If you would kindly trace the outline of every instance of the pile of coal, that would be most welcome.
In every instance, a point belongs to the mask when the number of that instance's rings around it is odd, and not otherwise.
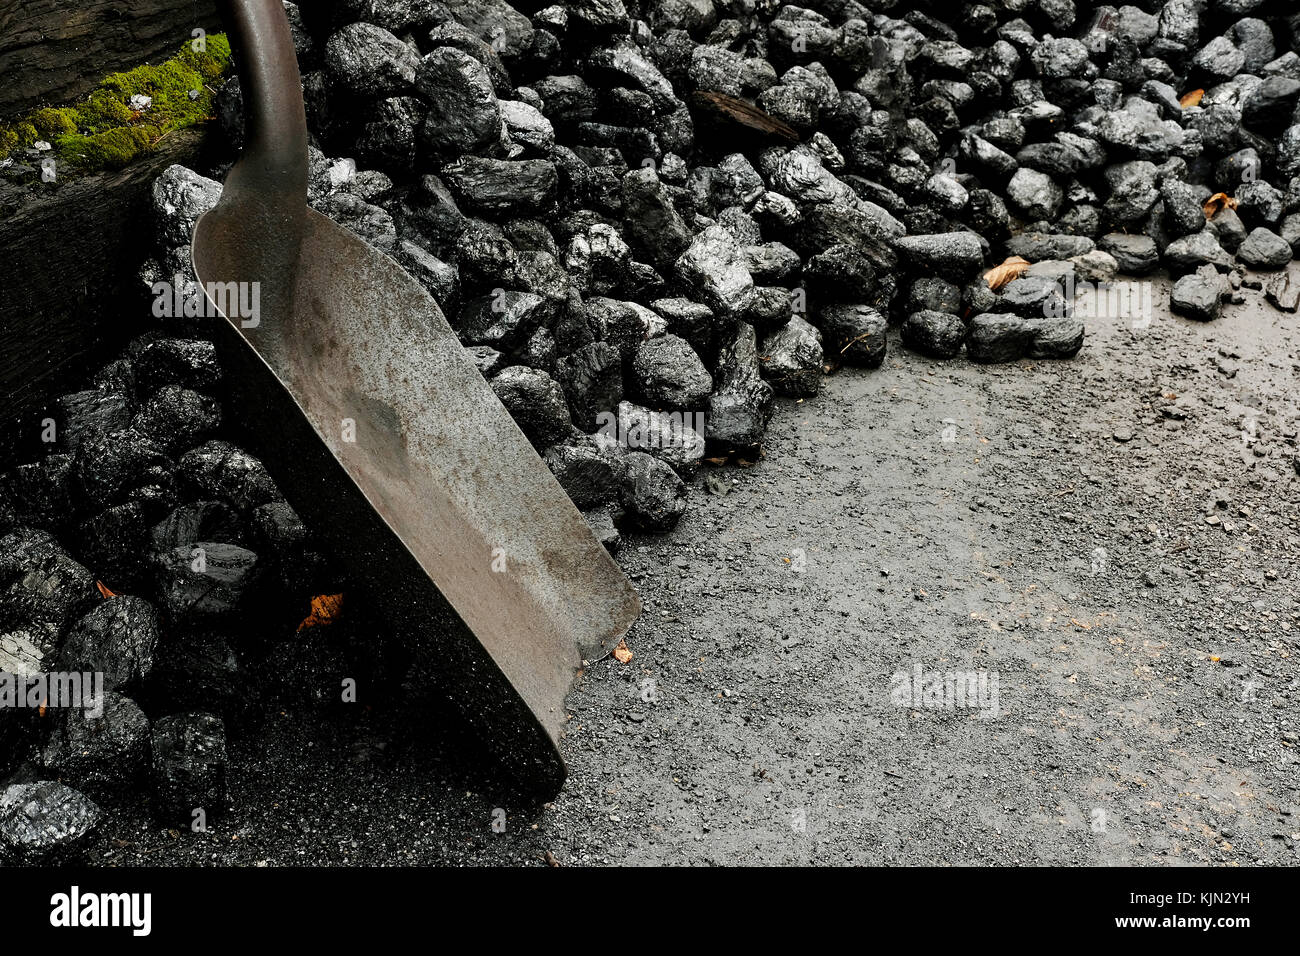
[[[260,461],[234,442],[224,373],[204,323],[219,321],[160,307],[162,317],[96,373],[82,390],[61,396],[29,421],[22,443],[32,459],[0,472],[0,860],[41,863],[75,851],[108,808],[145,799],[162,825],[200,830],[228,809],[227,734],[253,727],[273,709],[319,710],[321,702],[343,703],[341,681],[370,675],[373,651],[344,615],[327,627],[306,631],[316,597],[346,592],[347,585]],[[182,302],[196,290],[182,275],[178,286],[162,278],[164,265],[183,263],[192,222],[217,200],[220,186],[177,167],[159,179],[154,193],[160,240],[157,258],[146,268],[149,294]]]
[[[1300,16],[1264,1],[1184,0],[1121,6],[1047,0],[904,4],[889,0],[818,0],[805,6],[753,0],[587,0],[519,10],[503,0],[341,0],[295,17],[312,145],[311,202],[402,263],[434,296],[485,376],[595,524],[656,531],[672,525],[658,505],[640,500],[633,453],[647,454],[687,479],[701,438],[710,458],[751,450],[761,440],[774,395],[814,396],[823,373],[845,364],[879,367],[891,337],[927,356],[993,362],[1074,356],[1089,320],[1113,310],[1150,320],[1150,285],[1121,279],[1167,268],[1175,280],[1174,310],[1210,319],[1241,284],[1241,268],[1283,270],[1300,241]],[[632,447],[618,427],[622,404],[689,423],[668,446]],[[239,81],[231,80],[221,93],[230,140],[240,137]],[[1279,308],[1296,308],[1300,285],[1280,271],[1267,295]],[[990,282],[989,268],[1008,260],[1022,263],[1012,281]]]

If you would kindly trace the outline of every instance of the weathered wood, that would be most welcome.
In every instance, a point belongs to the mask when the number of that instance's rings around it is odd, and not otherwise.
[[[732,135],[741,131],[757,136],[796,144],[800,138],[798,133],[786,123],[754,105],[740,99],[714,91],[697,91],[692,97],[691,103],[695,108],[694,115],[698,124],[704,127],[715,127],[724,135]]]
[[[0,118],[10,119],[34,107],[71,101],[92,89],[106,74],[171,57],[198,27],[213,33],[221,28],[212,0],[0,0]]]
[[[128,302],[147,308],[148,297],[139,285],[139,270],[155,234],[151,208],[151,185],[160,172],[174,162],[193,166],[202,141],[202,131],[193,128],[166,136],[155,151],[120,171],[108,172],[33,191],[13,213],[0,221],[0,431],[10,431],[16,418],[37,410],[61,393],[83,387],[88,373],[110,359],[112,350],[143,329],[147,315],[136,315],[122,308]]]

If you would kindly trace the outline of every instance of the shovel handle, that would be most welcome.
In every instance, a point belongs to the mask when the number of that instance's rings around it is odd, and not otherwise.
[[[291,31],[281,0],[218,0],[239,74],[245,114],[245,145],[239,163],[243,183],[274,196],[280,202],[299,197],[306,206],[308,170],[308,139],[301,83]]]

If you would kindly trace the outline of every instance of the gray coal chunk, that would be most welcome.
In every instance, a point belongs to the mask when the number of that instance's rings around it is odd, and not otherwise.
[[[545,372],[523,366],[510,366],[498,373],[490,382],[494,392],[520,428],[537,449],[543,449],[567,435],[571,426],[569,409],[565,395],[559,384]]]
[[[595,427],[597,415],[601,412],[612,412],[623,398],[624,387],[620,352],[607,342],[594,342],[584,346],[572,353],[557,360],[555,377],[565,392],[574,423],[580,428],[589,430]]]
[[[378,250],[391,256],[396,250],[398,240],[395,223],[387,210],[350,193],[339,192],[314,200],[312,205],[315,210],[332,219]]]
[[[1209,197],[1210,193],[1207,187],[1191,185],[1173,177],[1168,177],[1159,185],[1160,196],[1164,204],[1164,226],[1171,239],[1199,231],[1206,222],[1202,204]]]
[[[677,260],[676,269],[681,279],[707,305],[720,315],[736,316],[744,313],[750,304],[754,286],[742,246],[723,225],[715,223],[700,232]]]
[[[802,263],[800,256],[791,248],[780,242],[775,241],[746,246],[745,250],[746,264],[755,282],[762,283],[780,283],[794,280],[798,274]]]
[[[624,520],[638,530],[653,533],[666,533],[676,526],[687,506],[687,487],[670,465],[646,453],[632,451],[624,456],[620,477],[619,498]]]
[[[60,629],[51,622],[16,626],[8,625],[0,627],[0,673],[18,675],[34,676],[53,669],[60,636]],[[0,712],[0,738],[6,728],[16,722],[11,713]],[[1,767],[6,761],[0,760]]]
[[[792,304],[791,290],[781,287],[755,287],[750,307],[742,318],[754,327],[761,337],[785,325],[792,313]]]
[[[918,275],[937,275],[955,282],[962,282],[981,268],[984,260],[983,247],[975,234],[966,232],[952,232],[904,236],[894,240],[895,247],[909,270]]]
[[[329,37],[325,45],[324,64],[327,77],[332,88],[345,96],[368,100],[375,100],[401,95],[410,91],[419,61],[418,54],[389,31],[370,23],[357,22],[346,25]]]
[[[954,314],[963,316],[977,314],[991,310],[997,299],[997,293],[993,291],[983,277],[979,277],[966,284],[960,291],[960,310],[954,310]],[[939,309],[936,311],[950,311],[947,309]]]
[[[75,560],[46,532],[20,527],[0,538],[0,629],[48,626],[56,638],[61,638],[67,627],[100,597],[93,574]]]
[[[824,306],[819,312],[819,319],[831,356],[848,364],[877,369],[882,364],[886,354],[888,321],[880,311],[867,305],[836,304]]]
[[[612,554],[616,554],[622,545],[621,536],[615,524],[610,508],[606,507],[598,507],[583,512],[583,516],[596,539]]]
[[[342,0],[339,6],[349,20],[372,23],[397,34],[428,28],[440,22],[441,18],[446,16],[445,7],[437,0]]]
[[[1100,248],[1114,257],[1119,272],[1132,275],[1144,275],[1154,270],[1159,264],[1159,250],[1155,240],[1148,236],[1122,233],[1109,233],[1100,239]]]
[[[631,251],[617,229],[604,222],[592,222],[572,236],[564,256],[564,267],[580,293],[602,295],[612,292],[625,281],[629,271]]]
[[[75,491],[81,503],[90,511],[132,500],[164,503],[173,497],[175,488],[174,474],[176,466],[161,446],[133,429],[127,429],[88,439],[78,450],[73,467],[72,480]]]
[[[420,60],[414,75],[414,86],[427,108],[420,134],[422,141],[438,154],[453,155],[476,151],[499,141],[502,129],[501,111],[489,71],[481,62],[469,54],[452,47],[441,47],[432,51]]]
[[[221,407],[216,399],[177,385],[170,385],[162,388],[142,404],[130,426],[143,436],[156,442],[165,453],[175,456],[213,437],[222,424]]]
[[[966,342],[968,356],[974,361],[988,363],[1000,363],[1016,361],[1026,355],[1031,344],[1033,332],[1025,319],[1013,315],[987,313],[973,318],[970,324]]]
[[[1219,36],[1213,38],[1199,50],[1193,59],[1192,64],[1211,79],[1220,81],[1231,79],[1244,68],[1246,58],[1245,53],[1240,49],[1226,36]]]
[[[533,46],[536,31],[529,19],[504,0],[442,0],[445,6],[457,21],[467,27],[509,62],[526,55]]]
[[[1081,318],[1062,316],[1060,317],[1036,317],[1025,320],[1032,336],[1028,354],[1032,358],[1057,359],[1068,359],[1076,355],[1082,347],[1085,331],[1084,323]]]
[[[71,517],[74,509],[75,469],[76,459],[73,454],[51,454],[37,461],[18,466],[0,475],[0,492],[7,500],[14,513],[13,522],[40,527],[59,528]],[[99,432],[84,436],[79,446],[101,438]]]
[[[698,355],[687,341],[676,335],[666,334],[642,342],[637,348],[631,364],[634,383],[638,393],[654,406],[691,410],[702,409],[713,387],[712,378]]]
[[[1254,181],[1244,183],[1236,189],[1234,197],[1237,201],[1236,211],[1248,222],[1253,223],[1261,222],[1273,225],[1279,221],[1286,209],[1284,193],[1260,178]]]
[[[1109,190],[1109,195],[1102,208],[1111,222],[1122,226],[1139,221],[1147,215],[1160,196],[1156,180],[1157,171],[1154,164],[1140,159],[1107,167],[1104,174]]]
[[[448,258],[454,250],[450,248],[467,228],[468,221],[444,183],[436,176],[427,174],[419,177],[408,196],[406,211],[411,225],[434,246],[440,255]]]
[[[966,326],[960,318],[952,313],[928,310],[909,313],[900,330],[903,343],[910,349],[933,358],[944,359],[952,358],[960,349],[966,334]]]
[[[12,863],[33,864],[57,862],[70,858],[83,846],[86,839],[102,820],[102,811],[94,802],[73,788],[53,780],[10,785],[0,795],[0,855]]]
[[[1004,286],[990,312],[1008,313],[1025,317],[1045,317],[1066,315],[1072,308],[1074,303],[1067,301],[1065,277],[1045,275],[1023,275]]]
[[[671,83],[653,62],[645,57],[635,46],[624,47],[620,46],[596,50],[587,58],[587,69],[590,75],[603,78],[615,85],[638,90],[648,95],[658,111],[669,112],[676,108],[680,103]]]
[[[554,302],[534,293],[506,290],[471,300],[464,305],[458,319],[458,326],[462,340],[468,345],[486,345],[501,349],[510,349],[520,345],[537,329],[547,324],[554,317],[556,308]]]
[[[666,324],[656,313],[636,303],[623,301],[596,295],[585,302],[587,320],[599,339],[617,348],[624,361],[630,362],[643,342],[654,335],[663,332]]]
[[[188,547],[200,540],[219,541],[238,544],[245,542],[247,530],[243,521],[233,508],[224,502],[212,500],[205,500],[179,505],[149,530],[149,545],[153,552],[165,552],[181,547]]]
[[[713,310],[707,306],[683,297],[668,297],[654,300],[650,304],[651,308],[665,320],[667,331],[686,339],[700,354],[711,353],[715,343],[717,329]]]
[[[414,96],[388,97],[377,104],[362,127],[356,143],[358,157],[390,171],[406,171],[412,169],[415,163],[419,133],[427,111],[422,101]]]
[[[397,247],[396,257],[409,274],[424,287],[439,305],[445,314],[452,314],[459,303],[459,272],[455,266],[442,260],[421,246],[408,240],[402,240]]]
[[[1224,207],[1216,212],[1214,216],[1210,219],[1208,231],[1215,237],[1224,250],[1230,253],[1236,253],[1247,238],[1248,234],[1244,224],[1235,209]],[[1202,214],[1202,224],[1204,219]]]
[[[905,308],[908,313],[924,311],[934,311],[947,312],[955,315],[960,313],[962,302],[962,291],[958,286],[942,278],[930,276],[923,276],[916,279],[910,286]]]
[[[1020,256],[1032,263],[1047,260],[1062,260],[1089,253],[1096,247],[1094,241],[1086,236],[1035,231],[1022,233],[1009,239],[1005,244],[1007,255],[1012,256]]]
[[[148,395],[166,386],[173,385],[200,391],[210,391],[222,382],[222,373],[213,343],[205,340],[166,337],[153,340],[144,345],[132,359],[136,383],[142,395]]]
[[[582,23],[594,29],[609,31],[613,28],[627,26],[628,14],[622,0],[570,0],[565,7],[570,15]]]
[[[581,77],[574,75],[550,75],[534,82],[532,86],[543,100],[542,112],[554,123],[574,123],[594,119],[599,101],[598,93]]]
[[[1233,263],[1232,256],[1224,250],[1212,232],[1208,228],[1169,243],[1164,250],[1163,260],[1167,267],[1175,273],[1185,273],[1196,269],[1203,264],[1211,264],[1224,271],[1231,270]]]
[[[154,182],[152,189],[152,204],[154,217],[159,229],[158,241],[164,249],[178,249],[189,246],[196,222],[201,216],[215,206],[221,195],[222,187],[220,183],[202,176],[183,166],[174,164],[163,171]]]
[[[100,696],[92,699],[86,709],[61,709],[55,712],[53,729],[41,752],[41,764],[47,772],[104,804],[112,803],[127,797],[146,774],[150,760],[150,724],[145,714],[133,700],[115,692],[106,691]]]
[[[772,386],[761,377],[755,332],[752,326],[740,321],[731,336],[720,348],[715,377],[717,388],[708,401],[706,412],[706,439],[734,447],[748,448],[759,445],[773,410],[774,392]]]
[[[1261,226],[1252,230],[1238,249],[1236,255],[1240,261],[1255,268],[1271,270],[1284,268],[1292,259],[1292,249],[1288,242],[1271,230]]]
[[[705,416],[704,412],[684,413],[665,413],[624,401],[619,404],[617,412],[617,434],[624,447],[630,450],[645,452],[669,464],[681,477],[689,479],[697,471],[705,450],[704,424]]]
[[[75,542],[79,559],[102,581],[111,582],[114,590],[134,590],[147,587],[147,563],[149,531],[155,515],[138,501],[112,506],[84,520],[77,526]]]
[[[764,374],[779,394],[795,397],[815,396],[820,388],[824,357],[821,333],[798,315],[794,315],[787,324],[764,339],[760,353],[760,363]]]
[[[829,247],[809,257],[803,267],[803,286],[815,290],[819,296],[841,300],[862,301],[880,308],[886,308],[896,291],[896,282],[893,276],[879,272],[875,264],[855,246],[841,243]]]
[[[189,828],[197,818],[195,811],[200,809],[209,821],[226,807],[228,801],[227,776],[228,762],[225,726],[221,718],[209,713],[200,712],[171,715],[156,721],[152,733],[152,800],[154,812],[161,824]]]
[[[223,440],[212,440],[188,452],[180,459],[177,470],[180,482],[198,498],[224,500],[243,513],[258,506],[283,497],[261,461],[250,454]]]
[[[1043,39],[1031,52],[1030,59],[1039,75],[1045,78],[1058,79],[1081,76],[1089,65],[1089,51],[1082,41],[1068,37]]]
[[[471,156],[466,156],[443,167],[442,176],[464,208],[489,216],[513,218],[548,214],[554,210],[558,181],[555,164],[547,160],[534,159],[513,161]]]
[[[549,155],[555,144],[555,132],[552,124],[538,108],[528,103],[514,100],[500,100],[499,106],[508,137],[514,143],[524,147],[536,154],[542,156]]]
[[[324,559],[316,549],[310,532],[295,510],[285,501],[273,501],[254,509],[250,517],[251,537],[257,553],[268,561],[280,590],[289,595],[308,593],[323,573]]]
[[[1018,168],[1006,187],[1007,198],[1023,213],[1031,220],[1050,220],[1056,218],[1064,199],[1064,191],[1048,174],[1023,166]]]
[[[549,469],[577,508],[585,510],[617,501],[624,462],[624,449],[612,433],[617,428],[617,412],[610,410],[602,413],[602,432],[596,435],[576,433],[547,449],[543,457]]]
[[[56,408],[57,436],[60,446],[74,452],[83,441],[92,436],[103,435],[129,427],[135,410],[135,405],[130,396],[122,392],[93,388],[59,397]]]
[[[130,595],[115,595],[94,607],[71,628],[61,650],[61,659],[67,670],[101,672],[105,690],[114,690],[139,684],[148,679],[153,670],[158,649],[159,637],[158,617],[152,605],[142,598]]]
[[[1170,295],[1170,307],[1173,312],[1200,321],[1209,321],[1219,317],[1221,310],[1221,301],[1224,289],[1223,282],[1217,274],[1211,274],[1214,267],[1204,267],[1191,274],[1183,276],[1174,283]]]
[[[218,542],[199,541],[188,547],[180,547],[156,556],[159,601],[169,620],[175,622],[230,621],[243,609],[254,593],[262,570],[257,553],[236,545]]]
[[[1281,310],[1294,313],[1300,305],[1300,281],[1289,273],[1285,272],[1271,278],[1264,288],[1268,301]]]
[[[465,351],[484,378],[489,378],[506,366],[507,362],[504,355],[499,351],[489,346],[466,346]]]
[[[692,233],[677,210],[667,189],[652,169],[636,168],[623,175],[621,187],[623,203],[624,231],[630,241],[649,256],[650,262],[667,267],[686,251],[693,239]]]

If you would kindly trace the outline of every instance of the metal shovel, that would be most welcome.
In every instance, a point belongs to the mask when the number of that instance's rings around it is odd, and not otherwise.
[[[565,718],[563,700],[581,666],[611,651],[640,612],[637,594],[469,359],[434,299],[394,261],[307,205],[307,134],[301,87],[289,26],[280,0],[224,0],[223,12],[238,62],[246,113],[246,146],[227,178],[220,202],[196,224],[192,248],[194,271],[214,310],[225,316],[216,333],[231,388],[228,416],[241,422],[289,501],[341,559],[393,627],[437,656],[442,688],[515,780],[539,791],[557,791],[566,774],[557,744]]]

